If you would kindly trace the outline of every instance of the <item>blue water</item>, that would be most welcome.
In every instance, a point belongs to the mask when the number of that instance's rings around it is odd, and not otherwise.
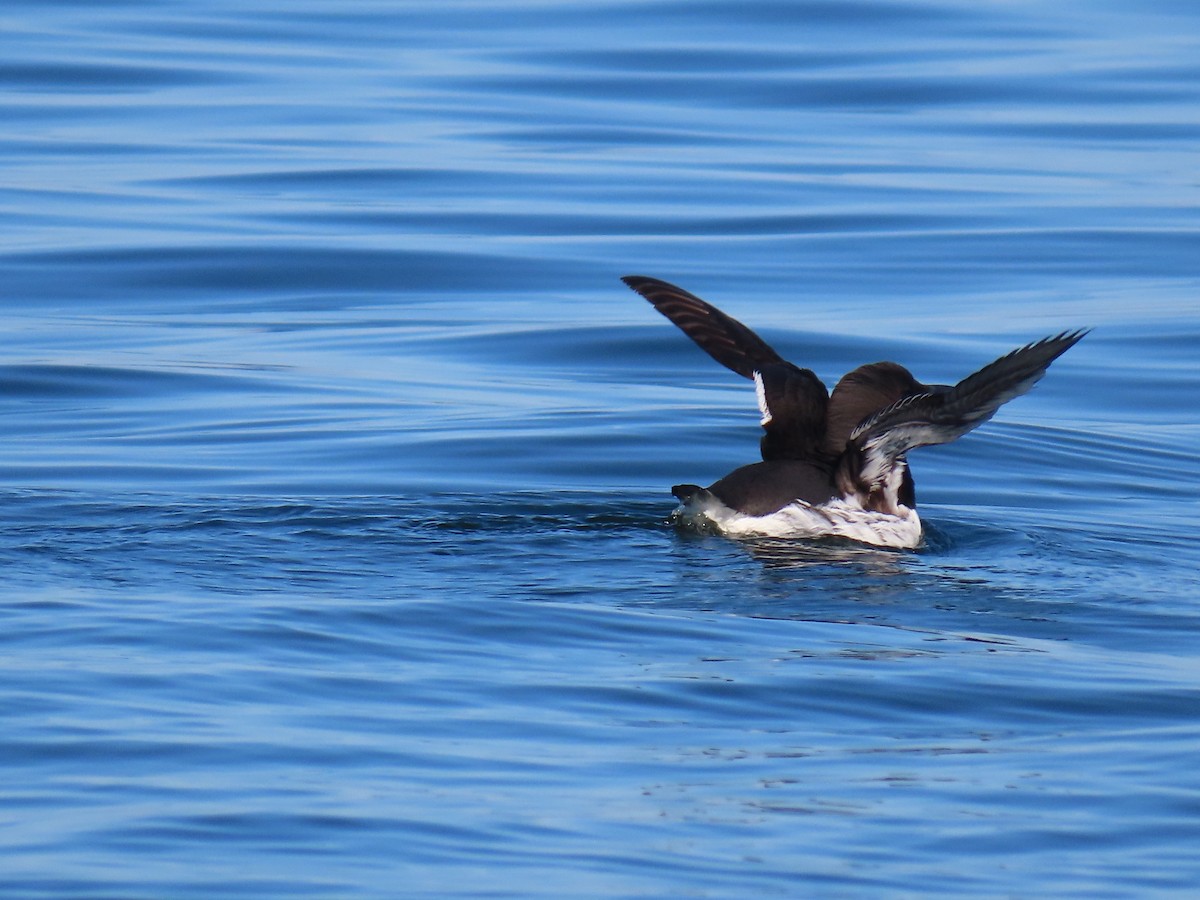
[[[0,895],[16,897],[369,897],[1138,896],[1187,893],[1200,882],[1200,451],[1200,6],[1167,0],[1064,2],[717,0],[105,3],[8,0],[0,15],[0,774]],[[927,382],[952,382],[1017,345],[1071,327],[1095,328],[1035,389],[965,440],[912,455],[929,546],[914,554],[826,544],[740,543],[673,530],[669,484],[710,481],[756,456],[754,394],[617,281],[630,271],[674,280],[728,310],[828,382],[867,360],[897,358]]]

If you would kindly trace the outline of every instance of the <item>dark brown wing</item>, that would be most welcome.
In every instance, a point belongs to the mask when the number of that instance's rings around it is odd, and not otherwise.
[[[949,390],[909,396],[883,409],[858,425],[851,434],[847,454],[858,459],[856,479],[860,485],[872,490],[879,487],[900,458],[908,451],[917,447],[948,442],[958,438],[990,419],[1003,404],[1029,391],[1042,377],[1051,363],[1079,341],[1088,331],[1081,330],[1061,333],[1024,346],[1000,358],[967,377]]]
[[[931,392],[932,386],[919,383],[906,368],[894,362],[879,362],[859,366],[841,378],[830,395],[824,444],[825,452],[834,456],[841,454],[856,426],[872,415],[904,398],[915,394]]]
[[[718,362],[740,375],[755,381],[765,435],[761,443],[763,460],[810,459],[820,453],[824,435],[828,392],[823,383],[810,371],[788,362],[749,328],[703,300],[676,286],[660,280],[643,276],[624,276],[621,280],[646,299]]]
[[[749,328],[711,305],[679,287],[660,280],[644,276],[628,275],[620,279],[629,287],[640,294],[718,362],[749,380],[766,365],[786,362],[772,348]]]
[[[760,443],[761,454],[764,461],[785,460],[814,460],[824,455],[822,446],[827,418],[828,393],[823,383],[809,370],[785,362],[765,366],[754,374],[757,395],[765,433]],[[830,459],[836,459],[836,453]]]

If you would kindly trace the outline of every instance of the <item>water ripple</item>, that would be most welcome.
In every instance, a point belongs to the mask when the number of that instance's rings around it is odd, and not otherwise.
[[[10,1],[0,70],[3,347],[0,356],[1,757],[18,776],[0,794],[4,896],[260,897],[509,896],[1187,894],[1197,880],[1196,472],[1197,86],[1196,11],[1175,2],[1030,3],[623,0],[601,3],[207,3],[203,7]],[[629,271],[669,278],[719,304],[829,384],[861,362],[895,358],[925,381],[952,382],[1024,342],[1074,326],[1095,328],[1037,387],[964,440],[911,454],[928,541],[914,553],[829,542],[733,541],[671,527],[671,483],[711,480],[756,457],[760,428],[750,385],[718,367],[615,279]]]

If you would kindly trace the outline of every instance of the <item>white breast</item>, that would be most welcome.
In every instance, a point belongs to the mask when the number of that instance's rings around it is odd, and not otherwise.
[[[816,506],[798,500],[780,510],[763,516],[751,516],[735,511],[709,495],[706,499],[679,507],[675,516],[686,523],[712,527],[729,536],[796,538],[842,537],[876,546],[901,549],[913,549],[920,545],[923,530],[917,511],[901,505],[899,516],[866,510],[852,500],[838,499]]]

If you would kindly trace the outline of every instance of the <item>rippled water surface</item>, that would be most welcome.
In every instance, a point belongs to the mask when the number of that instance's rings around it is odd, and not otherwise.
[[[1200,510],[1200,9],[1189,3],[750,0],[139,3],[7,2],[0,27],[0,511],[0,895],[17,897],[1124,896],[1186,893],[1200,881],[1200,555],[1194,529]],[[631,271],[672,279],[728,310],[829,383],[861,362],[897,358],[927,382],[952,382],[1013,347],[1069,327],[1095,328],[1034,390],[963,441],[912,456],[928,544],[912,554],[830,543],[736,542],[672,529],[670,483],[711,481],[757,454],[755,397],[616,279]]]

